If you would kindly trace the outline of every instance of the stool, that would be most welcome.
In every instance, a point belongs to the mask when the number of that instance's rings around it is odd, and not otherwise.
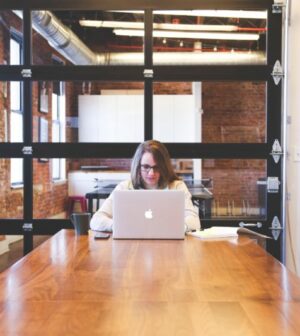
[[[76,202],[80,202],[81,207],[81,211],[83,212],[87,212],[87,208],[86,199],[84,196],[69,196],[68,199],[67,209],[68,213],[68,217],[70,216],[73,211],[75,203]]]

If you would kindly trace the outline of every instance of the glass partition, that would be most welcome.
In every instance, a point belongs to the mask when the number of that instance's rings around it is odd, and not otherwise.
[[[72,82],[43,82],[33,82],[33,142],[67,142],[71,143],[84,142],[139,142],[143,141],[144,135],[144,84],[139,82],[102,82],[98,81]]]
[[[33,64],[40,65],[49,65],[53,64],[53,54],[61,59],[63,65],[144,65],[143,47],[144,43],[144,17],[143,12],[139,15],[129,11],[124,12],[116,11],[78,11],[74,10],[62,11],[51,11],[40,10],[32,12],[32,21],[34,30],[33,37]],[[134,35],[129,32],[136,32],[138,30],[140,35]]]
[[[154,83],[153,111],[153,118],[154,122],[153,129],[154,138],[164,142],[192,142],[215,143],[264,143],[266,139],[266,82],[240,82],[236,81],[216,82],[205,82],[158,82]]]
[[[1,187],[0,202],[0,218],[9,219],[18,219],[23,218],[23,195],[24,197],[23,188],[23,160],[15,158],[13,159],[8,159],[0,159],[0,183]]]
[[[154,65],[217,65],[266,64],[266,44],[267,22],[267,11],[225,10],[183,10],[165,11],[154,11],[153,33]]]

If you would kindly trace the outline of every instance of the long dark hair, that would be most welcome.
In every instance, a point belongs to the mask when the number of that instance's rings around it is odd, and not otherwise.
[[[155,161],[159,169],[160,174],[160,178],[158,184],[159,189],[165,188],[172,182],[179,179],[174,170],[172,166],[170,156],[167,149],[163,144],[156,140],[149,140],[140,144],[137,149],[132,160],[131,167],[131,178],[134,189],[144,188],[143,181],[141,175],[141,169],[140,164],[143,154],[147,152],[152,154]]]

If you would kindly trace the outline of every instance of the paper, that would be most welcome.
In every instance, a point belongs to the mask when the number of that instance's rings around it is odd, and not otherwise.
[[[201,230],[197,230],[193,232],[188,232],[189,235],[197,237],[202,239],[206,239],[227,238],[236,237],[240,234],[247,234],[257,236],[263,238],[268,239],[272,238],[267,236],[245,228],[237,227],[219,227],[215,226],[207,229]]]

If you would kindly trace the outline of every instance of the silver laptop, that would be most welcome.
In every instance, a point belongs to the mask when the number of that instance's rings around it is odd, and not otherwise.
[[[118,239],[184,239],[185,234],[184,223],[184,192],[176,190],[115,190],[113,198],[113,238]]]

